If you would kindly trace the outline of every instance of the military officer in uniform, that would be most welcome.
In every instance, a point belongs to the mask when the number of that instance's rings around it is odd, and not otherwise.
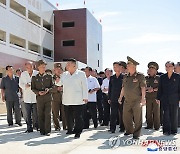
[[[158,88],[159,77],[160,76],[156,75],[159,68],[158,64],[155,62],[152,62],[148,63],[148,70],[149,74],[150,75],[146,76],[146,85],[147,83],[146,92],[146,117],[147,127],[144,128],[147,129],[152,129],[154,127],[155,130],[158,130],[160,127],[160,105],[156,103],[156,100]]]
[[[140,134],[142,126],[142,106],[145,105],[146,101],[145,97],[146,91],[146,84],[144,75],[136,71],[136,66],[140,64],[128,56],[127,58],[128,62],[127,63],[127,69],[128,73],[124,76],[123,81],[123,83],[121,93],[119,99],[119,103],[121,104],[123,96],[125,97],[125,100],[123,108],[123,120],[126,132],[124,135],[128,135],[133,134],[133,139],[139,139]],[[133,123],[134,121],[134,125]]]
[[[63,128],[65,131],[66,127],[66,122],[64,110],[64,105],[62,105],[62,91],[61,87],[59,87],[55,85],[54,86],[52,92],[53,99],[52,104],[53,121],[54,125],[56,131],[60,131],[61,127],[60,129],[60,115],[61,113]],[[60,63],[55,63],[54,66],[54,71],[53,80],[54,84],[58,83],[60,79],[60,77],[63,72],[63,70]]]
[[[53,87],[53,83],[52,76],[50,75],[45,74],[46,66],[46,62],[43,60],[39,60],[37,63],[37,67],[39,71],[39,73],[35,76],[32,77],[32,81],[31,86],[32,91],[36,94],[37,102],[37,108],[39,123],[40,131],[41,135],[45,135],[49,136],[51,131],[51,105],[52,97],[51,92]]]

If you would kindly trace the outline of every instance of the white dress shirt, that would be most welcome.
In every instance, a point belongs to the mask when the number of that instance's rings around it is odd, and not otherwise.
[[[88,91],[91,89],[92,90],[96,88],[100,88],[100,86],[98,80],[94,77],[90,75],[87,79],[88,83]],[[97,94],[96,96],[97,91],[94,91],[94,92],[90,94],[89,92],[88,95],[88,102],[97,102]]]
[[[102,92],[106,94],[108,94],[109,82],[110,80],[107,78],[105,78],[102,83],[101,88]],[[107,91],[102,91],[105,89],[107,89]]]
[[[36,97],[35,93],[31,90],[31,87],[26,88],[26,84],[30,84],[31,86],[31,82],[32,76],[36,76],[38,73],[39,72],[35,70],[34,69],[31,77],[27,71],[22,72],[19,80],[19,85],[22,89],[23,95],[23,99],[25,103],[36,103]]]
[[[62,104],[67,105],[81,105],[86,103],[82,100],[84,99],[88,99],[88,95],[87,80],[86,76],[84,72],[79,70],[76,70],[72,75],[67,71],[62,74],[61,77],[60,82],[56,83],[57,86],[63,86]]]

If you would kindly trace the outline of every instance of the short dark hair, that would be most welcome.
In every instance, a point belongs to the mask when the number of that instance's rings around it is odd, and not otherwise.
[[[180,66],[180,62],[177,62],[176,66]]]
[[[120,66],[120,62],[118,61],[114,62],[113,65],[115,65],[116,64]]]
[[[100,71],[99,74],[106,74],[102,71]]]
[[[85,69],[86,68],[81,68],[81,71],[84,71]]]
[[[113,72],[113,70],[109,68],[106,68],[104,71],[106,72],[108,70],[111,72]]]
[[[14,67],[10,65],[7,65],[5,69],[8,70],[8,69]]]
[[[45,70],[46,73],[50,72],[52,75],[52,70],[48,69]]]
[[[88,69],[91,73],[93,69],[90,67],[88,66],[84,69]]]
[[[76,64],[77,60],[73,58],[68,58],[70,59],[66,59],[63,61],[71,62],[75,64]]]
[[[165,64],[166,67],[166,64],[170,64],[174,66],[175,66],[174,62],[170,61],[167,61]]]
[[[21,69],[17,69],[16,72],[16,73],[20,71],[21,73]]]

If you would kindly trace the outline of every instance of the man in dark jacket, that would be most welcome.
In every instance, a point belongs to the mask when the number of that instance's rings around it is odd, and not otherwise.
[[[13,119],[12,112],[14,108],[16,123],[20,126],[22,126],[21,121],[20,107],[18,94],[19,90],[19,78],[15,76],[14,77],[13,71],[13,67],[11,66],[6,66],[6,68],[7,76],[3,77],[1,83],[1,88],[2,100],[3,102],[6,101],[7,115],[7,117],[8,125],[11,126],[13,125]]]
[[[176,73],[172,72],[174,71],[174,63],[169,61],[165,63],[165,65],[167,73],[161,76],[159,82],[157,98],[157,102],[158,104],[161,103],[163,108],[164,113],[163,116],[163,133],[164,135],[168,135],[172,134],[174,135],[177,133],[178,121],[178,110],[180,99],[180,75]]]

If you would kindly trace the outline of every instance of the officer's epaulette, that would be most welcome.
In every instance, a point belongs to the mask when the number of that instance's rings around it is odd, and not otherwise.
[[[128,73],[124,73],[123,75],[123,79],[128,77]]]
[[[138,72],[136,73],[139,75],[144,75],[144,73]]]

